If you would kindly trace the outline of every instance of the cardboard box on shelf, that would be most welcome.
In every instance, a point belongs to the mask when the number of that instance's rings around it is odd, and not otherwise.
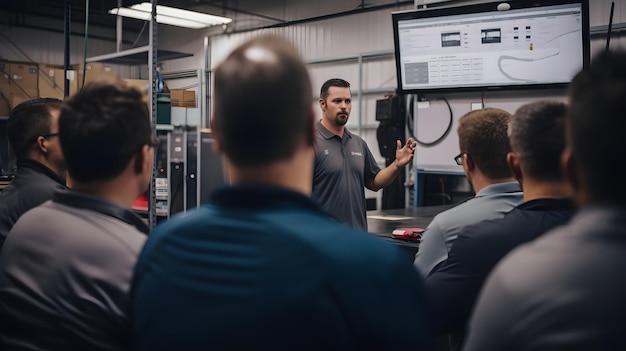
[[[191,90],[170,89],[171,99],[171,106],[176,107],[197,108],[196,100],[195,91]]]
[[[8,72],[5,72],[0,69],[0,90],[4,89],[2,88],[8,89],[8,88],[10,85],[10,80]]]
[[[15,89],[14,86],[6,86],[4,87],[0,87],[0,115],[8,115],[12,109],[22,102],[29,100],[38,96],[37,90],[26,90],[24,91]]]
[[[25,100],[31,98],[38,96],[37,79],[37,75],[38,69],[36,65],[25,63],[4,61],[0,61],[0,92],[2,92],[2,96],[11,108],[13,107],[13,97],[18,96]]]
[[[30,64],[18,63],[4,61],[0,63],[0,115],[8,115],[15,106],[22,102],[38,96],[38,89],[36,88],[36,84],[32,84],[32,68]],[[19,79],[14,80],[11,74],[11,67],[15,65],[18,69],[14,70]],[[26,80],[26,84],[22,85],[17,83],[24,83]],[[37,72],[36,68],[33,72]],[[34,75],[36,78],[36,73]]]
[[[10,114],[11,110],[10,102],[2,92],[0,92],[0,116],[7,116]]]
[[[37,64],[28,63],[13,62],[9,64],[9,75],[12,83],[19,85],[23,90],[38,90],[38,68]]]
[[[47,97],[51,98],[64,99],[64,80],[65,74],[64,68],[60,66],[40,65],[39,70],[39,97]],[[69,89],[69,94],[70,96],[76,93],[78,87],[75,79],[76,75],[74,71],[68,71],[70,80]]]
[[[105,66],[101,63],[90,63],[84,64],[80,63],[82,64],[75,64],[70,66],[71,68],[72,69],[82,73],[83,71],[83,66],[85,71],[88,75],[91,74],[96,74],[96,75],[102,72]]]
[[[185,90],[183,93],[183,103],[184,107],[195,108],[197,108],[195,91],[189,90]]]
[[[123,79],[129,87],[133,87],[138,89],[143,92],[149,92],[151,88],[149,80],[139,79]]]
[[[11,109],[13,109],[18,105],[21,103],[29,100],[33,98],[32,97],[21,95],[13,95],[11,101]]]
[[[77,89],[80,90],[83,85],[83,66],[84,68],[84,84],[97,80],[104,79],[119,79],[118,75],[112,71],[111,66],[108,66],[101,63],[89,63],[85,65],[81,64],[72,65],[71,67],[76,71],[77,81]]]
[[[22,87],[15,84],[9,84],[7,85],[0,85],[0,92],[10,100],[14,96],[22,96],[27,99],[36,97],[40,96],[37,89],[23,89]]]
[[[182,105],[183,97],[183,90],[174,89],[170,89],[171,101],[171,106],[175,107],[179,107]]]
[[[8,116],[13,108],[14,108],[19,104],[30,99],[38,97],[38,91],[31,89],[26,90],[19,88],[14,84],[9,85],[0,86],[0,116],[4,115]]]
[[[6,61],[0,61],[0,88],[3,86],[9,85],[10,79],[9,73],[9,69],[10,63]]]

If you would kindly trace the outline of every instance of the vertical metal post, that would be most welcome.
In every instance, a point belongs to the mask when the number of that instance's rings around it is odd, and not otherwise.
[[[201,84],[200,83],[201,95],[201,124],[202,128],[210,128],[210,117],[211,112],[209,102],[210,80],[209,72],[210,68],[210,59],[209,40],[208,36],[204,36],[204,66],[199,77]]]
[[[70,34],[71,12],[71,3],[69,0],[65,0],[64,12],[64,38],[65,42],[64,53],[64,73],[65,77],[64,82],[64,97],[69,97],[70,87],[68,76],[68,72],[70,68]]]
[[[122,20],[123,16],[116,15],[116,51],[118,52],[122,50],[122,38],[123,34],[122,29]],[[118,8],[120,8],[124,5],[122,0],[118,0]]]
[[[150,34],[149,39],[148,65],[149,71],[149,80],[151,83],[151,92],[149,97],[150,113],[152,125],[152,132],[156,137],[157,113],[157,37],[156,8],[158,0],[151,0],[152,8],[149,26],[149,30]],[[154,228],[156,225],[156,187],[157,165],[157,159],[155,156],[153,165],[152,174],[149,190],[149,200],[148,204],[149,208],[149,224],[150,228]]]
[[[358,126],[357,131],[358,135],[362,135],[362,124],[363,108],[362,104],[363,98],[363,55],[359,54],[358,58],[359,76],[359,80],[358,82],[359,86],[358,105],[359,109],[358,118]]]

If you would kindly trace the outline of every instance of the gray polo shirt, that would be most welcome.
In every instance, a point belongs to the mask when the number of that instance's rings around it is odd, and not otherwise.
[[[365,141],[361,138],[344,129],[344,135],[340,138],[327,129],[318,121],[316,125],[316,137],[314,169],[312,195],[322,206],[328,212],[338,220],[361,230],[367,230],[365,195],[364,189],[374,178],[380,170]]]
[[[626,294],[626,282],[621,273],[626,264],[626,212],[623,207],[604,205],[595,205],[580,210],[568,225],[552,230],[541,237],[518,248],[504,258],[491,273],[483,288],[471,318],[464,350],[471,351],[514,350],[626,350],[625,326],[626,304],[623,299]]]
[[[142,219],[129,210],[100,198],[72,191],[56,192],[53,199],[27,212],[21,216],[7,236],[0,257],[0,317],[2,328],[0,349],[57,350],[120,350],[128,348],[130,328],[129,314],[130,304],[129,291],[132,272],[139,253],[145,241],[148,228]]]

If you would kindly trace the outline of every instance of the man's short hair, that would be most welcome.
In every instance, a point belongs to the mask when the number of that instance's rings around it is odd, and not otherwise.
[[[292,157],[303,136],[312,146],[313,134],[312,91],[309,76],[305,65],[297,51],[289,42],[280,37],[272,35],[262,35],[254,38],[235,49],[219,66],[215,72],[214,115],[212,124],[219,139],[222,150],[232,163],[239,167],[259,167]]]
[[[123,81],[111,82],[100,82],[96,81],[88,84],[78,93],[67,100],[61,112],[59,123],[59,129],[61,146],[69,173],[73,180],[83,183],[113,179],[120,174],[127,166],[130,160],[141,150],[144,145],[152,145],[152,131],[148,109],[139,90],[129,87]]]
[[[626,188],[621,186],[624,178],[623,174],[618,171],[622,162],[621,154],[626,148],[626,139],[624,135],[626,128],[626,52],[622,51],[601,52],[591,62],[591,66],[578,73],[571,84],[569,92],[570,104],[568,119],[569,130],[568,135],[574,158],[579,166],[582,176],[582,180],[594,199],[622,204],[626,203]]]
[[[508,131],[511,148],[517,155],[528,177],[542,181],[559,181],[564,179],[560,160],[565,147],[565,119],[567,111],[567,107],[563,102],[539,101],[523,105],[512,116],[509,124]]]
[[[50,110],[60,110],[62,104],[62,100],[51,98],[36,98],[24,102],[16,106],[12,111],[7,122],[7,130],[8,138],[14,153],[17,159],[22,159],[27,158],[32,145],[36,141],[38,136],[50,133],[51,125],[51,119]]]
[[[337,78],[332,78],[323,83],[323,84],[320,90],[320,99],[326,101],[327,98],[329,94],[329,88],[331,87],[350,88],[350,83],[347,81],[343,79]]]
[[[507,131],[511,114],[501,109],[493,108],[485,108],[478,110],[472,111],[466,114],[459,119],[458,134],[459,139],[460,151],[468,154],[473,161],[486,176],[492,179],[499,179],[511,177],[511,173],[506,160],[506,155],[510,150],[510,146]]]

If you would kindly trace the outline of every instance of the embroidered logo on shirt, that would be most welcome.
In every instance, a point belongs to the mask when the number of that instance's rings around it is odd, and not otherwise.
[[[361,156],[362,158],[362,153],[360,152],[356,152],[352,151],[351,154],[353,156]]]
[[[327,149],[324,150],[324,155],[329,155],[329,150]]]

